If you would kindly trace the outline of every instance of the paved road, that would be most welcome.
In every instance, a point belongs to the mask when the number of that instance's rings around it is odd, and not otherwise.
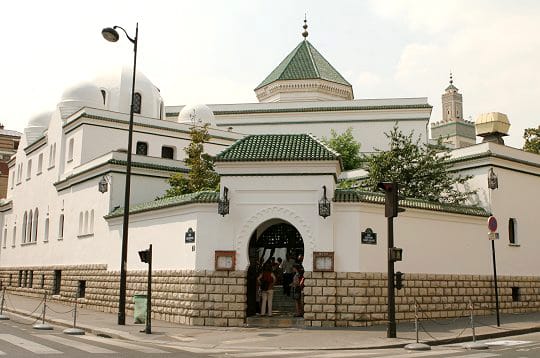
[[[71,357],[77,358],[82,357],[168,357],[250,358],[275,358],[284,357],[313,358],[403,358],[439,357],[444,358],[536,358],[540,357],[540,333],[518,336],[502,339],[486,341],[491,349],[480,351],[466,351],[459,345],[435,347],[431,351],[423,352],[408,352],[403,349],[355,350],[310,351],[306,350],[297,351],[274,349],[258,349],[237,347],[233,349],[199,348],[161,343],[154,344],[99,337],[94,335],[76,336],[67,335],[62,333],[63,328],[57,327],[52,331],[40,331],[32,329],[31,322],[18,317],[8,321],[0,321],[0,358],[6,357],[33,357],[39,355]]]
[[[31,322],[18,318],[7,321],[0,321],[0,357],[33,357],[37,355],[46,355],[52,357],[59,355],[66,357],[117,357],[193,357],[197,355],[190,352],[166,348],[156,345],[130,342],[116,339],[99,337],[94,335],[74,336],[63,334],[63,328],[57,327],[51,331],[41,331],[32,329]]]

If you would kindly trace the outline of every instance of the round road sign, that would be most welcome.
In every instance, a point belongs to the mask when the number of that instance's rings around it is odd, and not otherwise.
[[[497,221],[495,217],[494,216],[490,216],[488,219],[488,228],[490,231],[491,232],[496,232],[497,230]]]

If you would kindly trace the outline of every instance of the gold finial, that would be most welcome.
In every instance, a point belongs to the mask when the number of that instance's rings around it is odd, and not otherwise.
[[[308,34],[307,27],[308,29],[307,21],[307,17],[305,13],[304,25],[303,26],[304,32],[303,30],[302,35],[304,38],[305,39],[307,38]]]
[[[452,86],[453,82],[453,75],[451,71],[450,74],[450,78],[449,82]]]

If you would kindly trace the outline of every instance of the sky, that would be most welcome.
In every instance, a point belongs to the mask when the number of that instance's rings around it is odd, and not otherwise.
[[[512,125],[506,144],[521,148],[524,128],[540,126],[536,105],[540,100],[540,1],[456,0],[451,1],[397,0],[318,0],[302,1],[281,0],[263,1],[251,0],[203,1],[129,0],[55,1],[19,0],[5,3],[0,14],[0,29],[2,49],[0,53],[0,122],[8,129],[23,131],[28,120],[40,113],[54,110],[66,88],[132,63],[132,45],[123,36],[118,43],[105,42],[100,33],[103,27],[120,25],[133,35],[137,21],[139,25],[138,68],[160,89],[166,105],[257,102],[253,90],[301,40],[303,20],[307,13],[309,40],[330,63],[352,84],[356,99],[378,98],[427,97],[433,108],[431,122],[440,121],[441,95],[448,83],[449,71],[454,73],[454,83],[463,95],[465,119],[475,120],[480,113],[496,111],[507,114]]]

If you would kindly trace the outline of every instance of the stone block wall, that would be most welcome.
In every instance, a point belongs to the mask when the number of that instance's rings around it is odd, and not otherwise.
[[[153,318],[189,325],[230,326],[244,326],[246,303],[246,273],[242,271],[208,271],[180,270],[178,271],[154,271],[152,282],[152,306]],[[27,267],[0,269],[0,282],[10,292],[28,296],[41,297],[46,291],[49,295],[53,290],[55,270],[61,270],[61,280],[60,295],[48,296],[48,299],[70,303],[75,302],[80,280],[86,281],[85,297],[78,299],[80,306],[106,312],[116,312],[118,305],[119,281],[119,271],[107,271],[106,265],[81,265],[74,266],[40,267]],[[127,278],[127,289],[126,312],[128,316],[133,314],[133,294],[146,293],[147,285],[147,271],[129,271]],[[23,271],[23,279],[19,287],[19,271]],[[32,285],[28,280],[32,270]],[[25,285],[24,274],[27,278]]]
[[[387,275],[382,273],[310,272],[306,272],[304,296],[305,320],[306,326],[351,327],[385,324],[387,319]],[[404,274],[403,289],[396,291],[396,320],[401,321],[414,321],[415,301],[423,318],[449,318],[469,315],[469,301],[472,302],[476,315],[489,315],[495,311],[493,276],[469,275]],[[540,277],[526,276],[498,276],[500,311],[510,313],[540,311]]]

